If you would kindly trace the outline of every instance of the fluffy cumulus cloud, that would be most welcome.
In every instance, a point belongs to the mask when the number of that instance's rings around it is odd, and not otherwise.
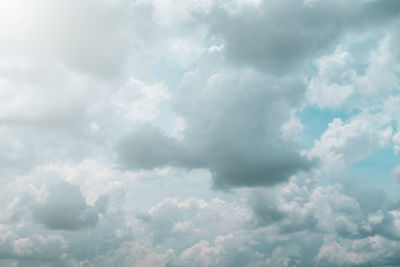
[[[400,33],[400,2],[396,0],[355,1],[329,0],[280,1],[276,0],[211,0],[200,1],[128,0],[52,1],[48,0],[0,1],[0,208],[0,266],[144,266],[400,266],[400,166]]]

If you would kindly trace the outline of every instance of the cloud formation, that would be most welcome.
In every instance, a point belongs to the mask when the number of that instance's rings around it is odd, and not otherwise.
[[[52,230],[79,230],[81,229],[95,227],[98,221],[98,211],[93,206],[88,206],[78,187],[65,182],[63,182],[50,189],[47,199],[36,208],[34,212],[34,217],[37,222],[41,223],[46,227]]]
[[[296,103],[301,95],[302,85],[293,81],[268,79],[258,72],[249,70],[213,74],[196,72],[185,74],[176,103],[176,110],[186,123],[182,141],[175,140],[162,134],[159,130],[146,126],[126,137],[119,146],[119,154],[124,166],[128,168],[151,168],[169,165],[187,168],[208,168],[213,174],[214,187],[219,188],[225,188],[241,186],[270,185],[286,180],[291,175],[300,170],[308,170],[313,163],[300,156],[298,144],[284,141],[281,136],[280,125],[288,119],[288,112]],[[282,151],[281,146],[287,147]],[[194,81],[204,82],[199,84]]]
[[[400,148],[400,36],[399,32],[400,4],[399,0],[323,0],[286,1],[278,0],[85,0],[0,1],[0,201],[0,266],[175,266],[369,266],[400,266],[399,152]]]

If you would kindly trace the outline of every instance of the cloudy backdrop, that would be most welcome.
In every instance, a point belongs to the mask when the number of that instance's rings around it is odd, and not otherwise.
[[[57,266],[120,267],[247,266],[400,266],[400,0],[46,0],[0,0],[0,267]]]

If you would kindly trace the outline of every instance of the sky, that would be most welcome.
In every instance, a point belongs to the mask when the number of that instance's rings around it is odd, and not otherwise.
[[[29,267],[105,267],[262,266],[400,266],[400,0],[34,0],[0,0],[0,266]]]

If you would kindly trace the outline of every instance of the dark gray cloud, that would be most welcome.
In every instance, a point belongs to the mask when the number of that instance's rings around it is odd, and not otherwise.
[[[287,234],[302,231],[308,231],[312,229],[317,229],[318,220],[311,209],[309,210],[305,209],[294,216],[292,209],[287,210],[287,208],[296,203],[295,199],[300,197],[292,196],[294,199],[290,198],[289,202],[284,204],[280,190],[275,188],[276,189],[256,189],[249,192],[246,198],[246,203],[251,210],[254,217],[253,226],[254,228],[263,227],[276,227],[278,233]],[[303,205],[307,202],[297,204],[299,205]]]
[[[276,195],[272,191],[270,192],[255,191],[250,194],[247,200],[247,204],[251,207],[258,226],[266,226],[271,225],[274,223],[282,221],[287,216],[284,212],[279,210],[277,206],[276,199],[275,201]]]
[[[275,74],[285,74],[305,68],[308,60],[314,58],[322,52],[332,48],[345,33],[357,31],[358,32],[375,27],[383,26],[385,22],[396,17],[400,12],[399,2],[395,0],[383,1],[313,1],[309,4],[305,4],[301,1],[292,2],[272,0],[273,1],[262,1],[259,6],[245,9],[237,15],[233,15],[222,9],[217,9],[206,19],[210,26],[211,34],[221,37],[226,48],[226,57],[238,64],[254,66]]]
[[[72,185],[66,182],[63,182],[50,189],[49,194],[45,202],[37,207],[34,212],[34,217],[37,222],[52,230],[70,230],[74,231],[82,229],[95,227],[98,221],[98,211],[93,207],[87,205],[85,199],[82,195],[78,186]]]
[[[178,96],[175,102],[176,112],[186,121],[186,128],[184,134],[184,140],[178,142],[174,139],[163,135],[152,127],[146,126],[121,140],[118,151],[122,165],[127,168],[152,168],[160,166],[170,165],[187,168],[207,168],[212,172],[214,187],[219,189],[242,186],[271,185],[284,181],[290,176],[301,170],[307,170],[312,166],[312,162],[300,156],[298,145],[294,142],[287,142],[282,139],[280,128],[283,123],[289,119],[291,108],[299,104],[304,88],[303,84],[294,79],[275,79],[253,70],[236,70],[224,69],[208,70],[204,65],[199,71],[186,75],[180,87]]]

